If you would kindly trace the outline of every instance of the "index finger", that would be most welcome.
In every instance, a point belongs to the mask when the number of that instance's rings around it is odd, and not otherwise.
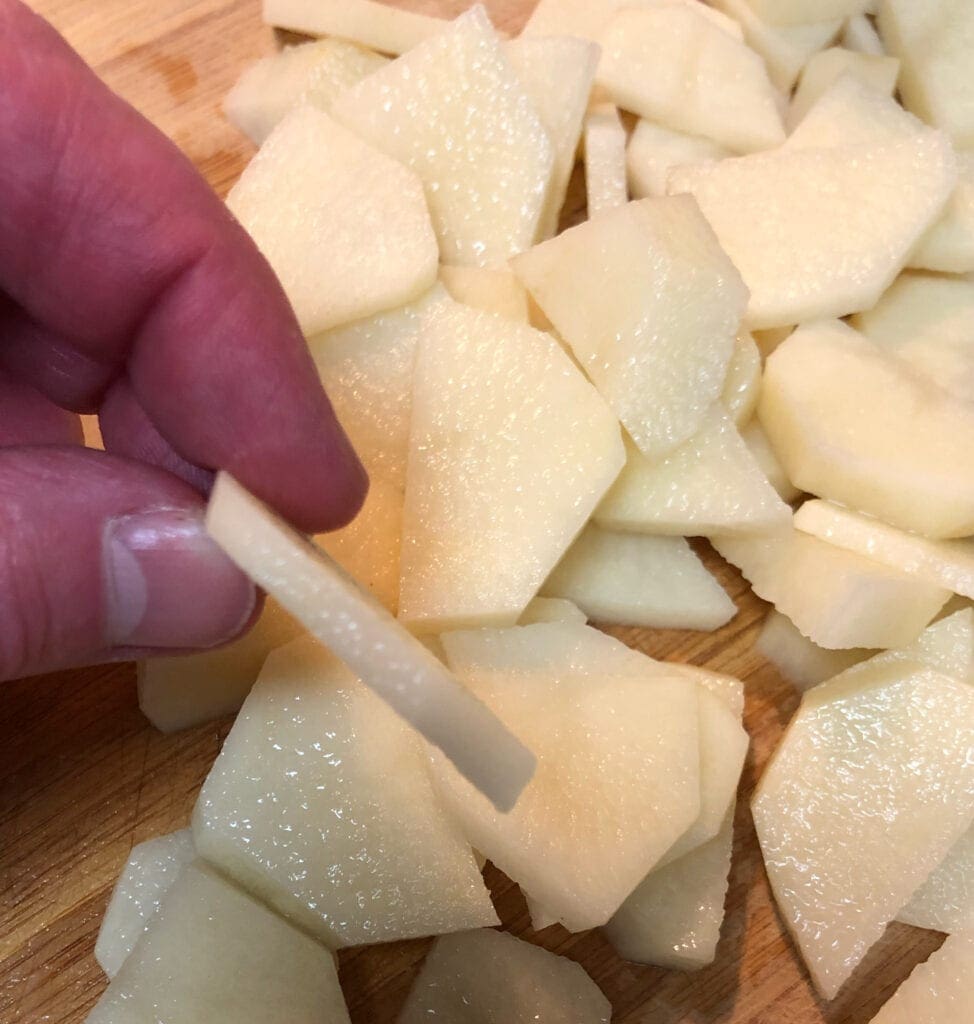
[[[305,530],[321,530],[343,524],[359,508],[367,481],[322,389],[303,338],[279,283],[254,244],[175,146],[102,83],[49,25],[16,0],[0,0],[0,241],[0,288],[41,331],[108,369],[108,376],[126,374],[136,397],[157,430],[181,457],[204,468],[226,468]]]

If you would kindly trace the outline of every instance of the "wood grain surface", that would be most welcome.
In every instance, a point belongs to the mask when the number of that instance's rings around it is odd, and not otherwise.
[[[92,954],[99,923],[114,881],[133,844],[186,825],[196,794],[231,725],[226,721],[167,738],[152,730],[138,712],[133,669],[118,664],[0,685],[0,1024],[80,1024],[106,984]],[[694,975],[637,967],[621,961],[598,932],[572,936],[557,927],[535,937],[519,890],[492,868],[487,873],[502,919],[512,931],[583,964],[611,1000],[618,1024],[866,1024],[913,967],[941,943],[942,936],[894,924],[837,1001],[827,1006],[818,1002],[774,908],[747,808],[747,797],[797,704],[793,691],[750,649],[766,607],[708,550],[705,555],[737,602],[741,613],[727,627],[713,635],[655,631],[615,631],[654,657],[705,665],[743,678],[747,685],[746,725],[754,741],[741,788],[727,916],[716,964]],[[32,5],[58,27],[106,81],[176,141],[222,195],[252,154],[252,147],[221,117],[220,102],[244,65],[280,44],[260,20],[259,0],[38,0]],[[354,1024],[392,1023],[428,945],[427,940],[342,952],[341,977]],[[533,0],[496,0],[487,4],[498,26],[516,32]],[[408,0],[410,8],[449,16],[468,6],[466,0]]]

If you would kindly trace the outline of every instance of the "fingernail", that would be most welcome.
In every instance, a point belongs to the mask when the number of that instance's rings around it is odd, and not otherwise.
[[[110,644],[140,647],[181,648],[209,648],[234,637],[244,626],[255,606],[256,592],[250,581],[240,572],[206,533],[202,514],[188,510],[160,510],[114,519],[107,527],[103,547],[105,574],[107,639]]]

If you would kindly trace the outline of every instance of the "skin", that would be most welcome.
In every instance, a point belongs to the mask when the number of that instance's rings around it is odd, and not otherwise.
[[[255,616],[256,592],[204,535],[201,512],[214,469],[223,468],[303,530],[314,532],[341,527],[353,517],[364,499],[368,481],[324,394],[293,313],[267,262],[184,156],[162,134],[105,87],[49,25],[16,0],[0,0],[0,276],[0,679],[141,653],[213,646],[238,634]],[[107,452],[98,454],[81,448],[78,412],[99,412]]]

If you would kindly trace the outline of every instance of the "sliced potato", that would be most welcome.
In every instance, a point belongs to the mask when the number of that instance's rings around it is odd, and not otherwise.
[[[640,118],[630,139],[627,151],[627,167],[629,187],[634,198],[659,197],[666,195],[668,174],[671,168],[707,160],[718,160],[730,155],[730,151],[707,138],[687,134],[664,127]]]
[[[855,78],[867,87],[889,97],[893,97],[900,66],[899,59],[892,57],[868,55],[838,47],[833,47],[813,55],[803,69],[798,86],[792,99],[787,118],[787,124],[791,130],[801,122],[807,113],[834,82],[845,74]]]
[[[597,104],[586,115],[584,134],[584,151],[588,216],[591,218],[605,211],[624,206],[628,201],[626,170],[626,133],[616,108],[611,104]]]
[[[747,445],[762,471],[784,502],[790,503],[796,500],[801,493],[790,481],[759,421],[755,417],[741,431],[742,438]]]
[[[585,625],[587,621],[585,613],[570,601],[558,598],[537,597],[530,602],[519,620],[518,625],[528,625],[546,622],[559,622]]]
[[[440,269],[440,279],[452,298],[457,302],[480,310],[493,313],[521,323],[527,323],[529,319],[528,297],[524,287],[510,269],[442,265]]]
[[[737,338],[721,397],[721,403],[736,425],[741,428],[751,419],[758,403],[760,391],[763,362],[761,352],[752,335],[747,332],[741,332]]]
[[[974,828],[970,828],[953,846],[947,856],[913,895],[908,903],[897,915],[897,920],[914,926],[952,934],[958,932],[974,930]]]
[[[873,0],[748,0],[749,5],[764,20],[770,24],[784,26],[803,25],[833,18],[842,19],[862,13],[870,8]]]
[[[880,56],[885,55],[885,49],[872,20],[865,14],[858,14],[849,18],[844,25],[841,36],[841,45],[848,50],[867,55]]]

